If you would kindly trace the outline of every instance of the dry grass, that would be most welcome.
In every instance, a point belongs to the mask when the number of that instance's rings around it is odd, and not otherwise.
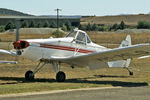
[[[95,24],[93,23],[100,24],[111,24],[111,25],[116,23],[119,24],[120,24],[121,21],[123,21],[127,24],[125,25],[133,25],[133,26],[137,25],[137,22],[142,20],[149,21],[150,21],[150,14],[147,14],[143,15],[127,15],[113,16],[104,16],[90,17],[85,17],[84,19],[84,16],[81,20],[81,24],[89,24],[87,23]]]
[[[20,39],[33,39],[40,38],[38,39],[43,38],[48,38],[52,36],[51,34],[43,34],[45,35],[41,34],[20,34]],[[0,41],[3,42],[11,42],[15,41],[16,37],[15,34],[0,34]]]
[[[97,70],[91,71],[87,68],[80,68],[76,67],[75,69],[71,69],[68,65],[63,65],[62,67],[62,71],[66,72],[67,78],[66,82],[61,83],[57,83],[55,80],[55,75],[56,75],[51,66],[50,64],[46,66],[36,74],[36,78],[34,81],[30,82],[25,81],[24,77],[24,73],[28,70],[33,70],[37,64],[37,62],[33,62],[29,60],[23,58],[19,58],[19,64],[15,65],[7,64],[0,64],[0,94],[17,93],[25,92],[40,91],[45,91],[54,90],[65,89],[86,88],[93,87],[114,86],[132,87],[133,86],[144,86],[150,84],[150,61],[149,63],[150,58],[145,59],[141,60],[133,59],[131,65],[132,69],[134,72],[134,76],[129,76],[127,70],[120,68],[105,68]],[[114,34],[110,33],[104,34],[99,34],[91,32],[87,32],[93,40],[100,44],[102,44],[106,45],[110,43],[117,44],[116,48],[120,42],[125,38],[126,34]],[[132,39],[134,44],[142,42],[149,42],[150,36],[149,34],[131,34]],[[16,37],[15,36],[11,34],[5,35],[7,34],[0,34],[0,39],[2,39],[2,41],[12,41]],[[23,34],[22,33],[21,38],[46,38],[51,37],[48,35],[27,35]],[[7,60],[15,60],[15,57],[12,57],[4,55],[0,55],[0,59]],[[0,48],[7,49],[8,42],[0,42]]]
[[[128,34],[119,33],[107,32],[100,32],[102,33],[94,32],[87,32],[92,40],[94,42],[100,44],[104,44],[102,43],[108,44],[106,43],[111,44],[120,44],[123,39],[125,39],[125,38]],[[148,34],[144,33],[140,33],[142,34],[130,34],[132,39],[132,43],[134,44],[143,43],[150,43],[150,34],[146,33]],[[33,39],[40,38],[38,39],[43,38],[48,38],[52,36],[51,34],[43,34],[45,35],[41,34],[20,34],[20,39]],[[15,41],[15,34],[0,34],[0,41],[3,42],[11,42]]]

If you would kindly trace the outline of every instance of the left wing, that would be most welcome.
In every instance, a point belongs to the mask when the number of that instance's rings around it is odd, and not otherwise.
[[[16,52],[8,52],[10,51],[0,49],[0,53],[9,55],[16,56],[17,56]],[[17,64],[17,62],[15,61],[0,61],[0,63],[15,64]]]
[[[10,52],[6,50],[0,49],[0,53],[5,54],[16,56],[17,56],[16,52]]]
[[[79,56],[69,57],[64,57],[66,58],[61,57],[61,58],[57,57],[53,57],[49,60],[55,60],[70,64],[75,65],[86,65],[88,66],[99,62],[100,63],[106,63],[111,61],[124,60],[131,58],[131,59],[134,58],[143,56],[150,55],[150,44],[148,43],[146,44],[142,44],[132,45],[127,47],[123,47],[110,50],[99,52],[94,53],[86,55]]]

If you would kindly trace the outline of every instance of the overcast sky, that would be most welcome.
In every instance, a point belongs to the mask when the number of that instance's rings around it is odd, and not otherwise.
[[[62,15],[93,15],[100,16],[109,15],[128,14],[136,14],[143,13],[148,14],[146,13],[150,12],[150,0],[0,0],[0,8],[6,8],[15,10],[30,14],[39,15],[54,15],[57,13],[53,10],[57,8],[63,9],[62,10],[60,13]]]

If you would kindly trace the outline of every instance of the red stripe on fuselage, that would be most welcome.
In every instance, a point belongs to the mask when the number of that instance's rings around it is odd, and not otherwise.
[[[93,51],[81,49],[70,47],[65,46],[55,45],[44,44],[40,44],[40,47],[47,48],[56,49],[70,51],[74,51],[82,53],[88,53],[86,54],[91,53],[96,52],[94,51]]]

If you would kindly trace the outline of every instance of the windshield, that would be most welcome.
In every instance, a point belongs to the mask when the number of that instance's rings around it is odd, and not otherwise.
[[[67,37],[71,37],[75,38],[75,37],[77,33],[77,31],[74,31],[70,32],[70,33],[65,36]]]

